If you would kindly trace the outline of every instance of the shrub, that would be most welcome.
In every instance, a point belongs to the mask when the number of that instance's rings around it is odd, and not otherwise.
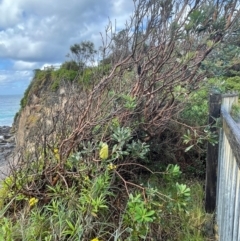
[[[73,61],[68,61],[64,62],[61,66],[61,69],[71,70],[75,71],[79,71],[79,70],[81,66],[79,66],[79,64],[75,61],[71,60]]]
[[[236,91],[240,93],[240,76],[234,76],[236,77],[231,77],[226,79],[225,82],[226,90]]]
[[[21,170],[22,175],[14,175],[8,190],[17,182],[17,189],[11,189],[12,196],[6,196],[5,188],[4,203],[13,202],[4,210],[5,219],[0,220],[1,225],[0,232],[7,237],[12,237],[16,239],[32,240],[33,238],[38,240],[49,239],[55,235],[61,240],[90,240],[96,238],[104,240],[112,238],[116,240],[142,240],[152,238],[168,236],[171,240],[179,240],[179,234],[173,236],[168,231],[169,216],[173,218],[172,225],[181,225],[181,219],[187,220],[187,209],[190,213],[189,205],[191,201],[189,186],[180,183],[181,173],[178,166],[172,164],[163,173],[155,173],[135,161],[139,158],[145,158],[149,150],[147,144],[140,141],[134,142],[131,129],[114,125],[110,130],[111,135],[108,143],[88,142],[81,144],[79,152],[72,153],[62,167],[58,170],[59,160],[58,149],[48,150],[47,155],[51,162],[44,162],[43,155],[27,165],[25,169]],[[144,168],[150,175],[144,175],[140,183],[136,182],[138,178],[131,177],[127,174],[134,168]],[[11,201],[11,197],[15,197],[16,190],[18,197]],[[27,190],[30,184],[32,190]],[[13,206],[14,213],[10,213]],[[164,184],[159,186],[158,182]],[[157,228],[160,224],[161,229]]]

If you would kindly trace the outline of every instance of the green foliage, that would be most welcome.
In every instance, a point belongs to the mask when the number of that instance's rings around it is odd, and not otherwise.
[[[174,197],[176,201],[176,206],[178,210],[178,211],[182,211],[186,210],[188,202],[190,198],[190,188],[189,188],[184,184],[182,184],[176,183],[176,197]]]
[[[127,144],[127,149],[131,156],[137,159],[139,158],[140,159],[145,160],[146,163],[146,157],[150,150],[149,147],[149,145],[140,141],[141,140],[134,141],[134,140],[130,143],[132,144]]]
[[[103,76],[108,74],[112,67],[110,63],[101,63],[100,65],[99,63],[98,69],[100,73],[102,73]]]
[[[45,89],[45,87],[49,85],[49,83],[51,75],[51,70],[45,70],[47,71],[37,69],[35,71],[33,79],[26,90],[25,89],[24,95],[20,102],[21,109],[22,109],[28,104],[31,99],[33,94],[37,95],[37,97],[39,93]]]
[[[61,80],[57,79],[52,83],[51,87],[52,91],[56,91],[59,87],[60,83],[60,81]]]
[[[149,91],[142,99],[137,97],[145,93],[140,91],[133,96],[129,95],[128,86],[133,87],[129,83],[132,79],[136,80],[134,71],[123,73],[125,69],[119,66],[113,76],[119,75],[123,79],[119,85],[125,87],[124,93],[115,91],[118,87],[112,88],[115,79],[106,79],[112,83],[98,93],[101,98],[90,94],[89,111],[84,112],[88,123],[83,123],[83,128],[78,128],[61,146],[61,153],[50,152],[44,153],[44,158],[30,159],[34,164],[27,167],[25,175],[16,179],[14,185],[19,188],[13,190],[13,194],[19,193],[13,201],[14,212],[3,212],[10,222],[3,222],[3,226],[12,227],[10,233],[18,234],[18,240],[112,240],[151,240],[157,237],[164,240],[194,240],[195,229],[199,230],[199,226],[189,228],[192,211],[191,206],[191,195],[190,188],[183,182],[179,165],[169,165],[164,173],[156,173],[140,163],[154,162],[148,152],[154,153],[151,145],[142,141],[155,135],[155,129],[159,135],[157,140],[153,139],[157,159],[161,162],[171,162],[168,158],[164,158],[164,152],[173,155],[177,163],[181,163],[181,147],[195,155],[188,155],[188,161],[196,162],[202,160],[200,154],[206,140],[214,142],[214,135],[206,128],[202,128],[206,123],[208,112],[207,101],[209,86],[205,85],[198,91],[189,94],[196,86],[189,86],[184,74],[168,76],[172,63],[176,63],[175,49],[169,52],[169,56],[165,62],[166,66],[157,63],[158,57],[154,58],[155,66],[162,66],[154,73],[155,69],[148,68],[147,60],[158,49],[164,48],[163,58],[168,50],[167,45],[156,48],[142,59],[134,60],[144,64],[146,68],[138,87]],[[93,61],[95,52],[92,42],[84,42],[71,46],[71,53],[75,61],[69,61],[64,63],[59,70],[36,71],[31,89],[27,90],[24,98],[21,103],[23,107],[30,102],[30,93],[38,93],[37,88],[45,87],[54,91],[58,89],[62,81],[74,81],[89,90],[110,70],[112,59],[104,61],[98,66],[90,67],[85,64]],[[177,68],[175,73],[180,73],[185,70],[185,64],[195,65],[197,53],[194,49],[194,41],[184,43],[185,31],[177,35],[185,28],[187,35],[191,33],[211,32],[218,33],[226,23],[221,18],[216,21],[206,21],[207,17],[213,15],[213,7],[208,8],[192,9],[183,27],[176,22],[172,22],[170,30],[171,34],[169,39],[179,46],[190,46],[179,55],[179,72]],[[174,120],[177,124],[170,126],[164,118],[166,113],[175,112],[174,108],[162,112],[161,104],[169,100],[174,97],[176,104],[187,100],[187,105],[180,115]],[[113,53],[119,57],[128,55],[128,45],[123,45],[128,32],[124,30],[113,36]],[[150,47],[142,40],[141,33],[132,40],[137,43],[136,56],[140,56]],[[204,42],[196,45],[211,48],[215,45],[214,36],[210,35],[204,40],[204,36],[198,35]],[[139,182],[138,172],[150,172],[156,182]],[[173,5],[169,2],[162,7],[160,2],[161,11],[165,14],[161,18],[168,18],[172,15]],[[108,102],[108,97],[113,97],[116,103],[106,106],[107,111],[102,111],[101,106]],[[95,99],[98,107],[95,117],[91,119],[94,109]],[[142,104],[146,109],[146,115],[138,109]],[[159,83],[149,77],[152,75],[157,78],[161,76]],[[49,146],[54,146],[63,140],[57,140],[54,144],[49,141]],[[167,143],[168,148],[159,148],[163,142]],[[18,195],[29,191],[28,197]],[[14,231],[21,226],[21,234]],[[11,201],[7,195],[3,202]],[[153,115],[160,117],[156,123]],[[145,38],[157,36],[158,32]],[[172,234],[172,229],[181,231]],[[108,117],[97,117],[103,113]],[[151,119],[148,123],[143,123],[147,118]],[[23,176],[25,181],[18,185]],[[64,151],[72,154],[64,156]],[[35,199],[36,203],[31,205],[31,201]],[[143,128],[139,130],[141,121]],[[25,177],[30,175],[31,181]],[[199,232],[197,238],[202,239]],[[142,48],[139,53],[137,47]],[[141,117],[135,119],[136,114]],[[37,169],[34,162],[38,162]],[[159,89],[164,90],[158,94]],[[132,42],[127,39],[127,44]],[[154,63],[148,63],[150,67]],[[121,120],[126,117],[127,121]],[[196,151],[199,156],[195,157]]]
[[[147,233],[149,232],[149,224],[153,222],[155,218],[155,211],[150,208],[142,198],[142,194],[130,194],[129,197],[125,213],[123,217],[123,224],[127,226],[128,227],[129,237],[125,240],[139,240],[139,238],[144,239],[147,237]]]
[[[79,64],[77,62],[72,60],[73,61],[65,61],[61,66],[62,69],[71,70],[78,71],[82,67],[84,66],[79,66]]]
[[[112,139],[113,140],[119,143],[120,148],[123,148],[124,144],[125,144],[130,140],[132,136],[131,129],[129,128],[120,127],[118,126],[117,128],[113,130]]]
[[[63,81],[63,80],[72,82],[76,77],[78,72],[76,70],[68,69],[67,69],[63,67],[59,69],[52,72],[51,77],[52,80],[50,81],[52,82],[51,87],[52,90],[55,91],[59,88],[60,82]]]
[[[223,32],[226,22],[224,18],[218,18],[217,20],[213,21],[212,22],[208,21],[209,16],[213,15],[213,14],[215,10],[213,4],[204,4],[199,8],[195,9],[189,14],[188,19],[184,27],[187,32],[187,33],[192,32],[200,33],[209,29],[213,30],[217,32]]]
[[[94,48],[94,44],[92,42],[88,41],[83,41],[79,44],[75,44],[70,47],[71,52],[74,58],[76,59],[77,63],[85,63],[89,61],[91,61],[95,53],[96,55],[96,50]]]
[[[188,151],[196,145],[202,144],[207,141],[214,145],[218,143],[218,135],[215,133],[210,131],[210,127],[208,125],[204,130],[204,134],[200,134],[195,130],[191,133],[189,129],[187,129],[187,133],[183,135],[182,139],[184,144],[188,145],[188,146],[185,150],[186,153]]]
[[[231,112],[230,113],[235,122],[239,123],[240,121],[240,106],[238,102],[237,104],[233,104],[231,110]]]
[[[91,66],[85,66],[82,71],[79,72],[79,74],[77,82],[82,86],[89,88],[94,84],[96,84],[96,82],[100,81],[100,80],[104,75],[108,74],[111,68],[111,65],[104,65],[100,64],[99,66],[89,67]]]
[[[139,140],[135,141],[133,138],[130,128],[119,127],[115,122],[112,128],[113,133],[111,137],[111,138],[115,144],[113,146],[110,161],[115,160],[120,158],[124,158],[124,156],[129,156],[134,160],[141,159],[147,162],[147,155],[150,149],[149,150],[149,145]]]
[[[214,237],[212,237],[213,233],[209,234],[209,236],[205,236],[206,234],[205,225],[209,222],[213,222],[213,217],[204,213],[204,209],[202,200],[204,199],[204,191],[201,183],[195,183],[191,185],[191,195],[190,199],[188,203],[188,208],[192,211],[186,214],[182,215],[183,213],[180,214],[180,219],[182,223],[181,228],[181,232],[176,233],[178,234],[178,240],[189,241],[187,240],[200,241],[210,240]],[[175,227],[179,227],[177,223],[175,223]],[[172,225],[174,223],[174,219],[173,221]]]
[[[29,85],[25,92],[23,97],[20,103],[22,109],[26,106],[32,97],[33,93],[34,94],[38,96],[41,91],[45,90],[49,90],[56,91],[59,87],[61,81],[68,81],[73,82],[73,81],[76,77],[78,73],[78,70],[76,66],[74,61],[70,62],[66,62],[62,65],[60,69],[54,70],[49,69],[47,70],[35,70],[34,76],[32,81]]]
[[[9,198],[9,194],[11,199],[12,194],[11,194],[12,192],[11,188],[12,188],[14,184],[13,179],[12,177],[8,177],[6,178],[4,179],[6,180],[1,181],[0,192],[0,209],[2,209],[3,208],[5,199]]]
[[[217,50],[212,53],[209,56],[202,64],[202,69],[206,70],[208,74],[208,76],[218,78],[227,77],[225,78],[230,77],[239,76],[240,72],[239,64],[240,64],[238,56],[239,56],[240,52],[240,48],[233,43],[229,43],[228,45],[218,44],[220,45],[216,46]]]
[[[21,108],[24,108],[26,105],[28,100],[28,96],[30,91],[33,87],[34,79],[36,79],[38,74],[40,70],[35,70],[34,74],[34,78],[33,79],[28,86],[24,93],[24,95],[20,102]]]
[[[200,89],[198,91],[192,92],[183,110],[180,114],[180,118],[187,124],[191,126],[201,126],[206,125],[208,116],[208,97],[209,93],[208,88],[206,85],[202,85]]]
[[[228,91],[233,90],[231,91],[239,92],[240,94],[240,76],[236,76],[234,77],[226,78],[225,81],[224,85],[226,86],[226,90]]]
[[[93,82],[94,78],[94,75],[97,70],[96,66],[95,68],[93,68],[87,67],[89,68],[85,68],[82,73],[83,74],[79,76],[78,83],[81,84],[85,85],[86,86],[90,86],[90,83]]]
[[[125,103],[124,102],[124,106],[126,109],[133,110],[135,109],[137,105],[136,100],[137,99],[129,95],[123,95],[122,97]]]
[[[166,169],[165,173],[164,174],[164,179],[170,183],[170,182],[174,181],[174,182],[179,178],[181,174],[180,167],[177,165],[169,164]]]
[[[10,220],[6,218],[3,218],[1,221],[1,226],[0,231],[1,229],[0,235],[0,239],[1,241],[5,240],[8,241],[12,241],[13,239],[13,226]]]
[[[127,164],[139,158],[145,159],[150,147],[139,140],[134,141],[130,128],[119,126],[116,120],[117,125],[113,125],[109,145],[109,158],[102,160],[96,160],[95,156],[99,149],[99,144],[88,141],[79,146],[79,151],[71,154],[65,163],[61,178],[64,181],[59,181],[54,184],[43,185],[41,178],[44,168],[42,164],[38,174],[37,168],[27,168],[28,177],[23,179],[24,175],[19,175],[19,180],[12,183],[11,178],[8,182],[8,194],[10,189],[13,196],[17,190],[18,197],[11,202],[16,208],[13,214],[9,216],[9,212],[4,211],[5,218],[0,220],[0,230],[4,235],[4,241],[11,238],[29,240],[54,240],[54,236],[61,240],[90,240],[96,237],[100,240],[106,240],[114,237],[117,240],[144,240],[161,236],[163,232],[155,233],[152,228],[160,225],[162,230],[168,230],[169,216],[180,226],[181,219],[186,219],[186,215],[192,212],[189,205],[191,201],[190,188],[185,184],[179,184],[178,179],[182,176],[178,165],[169,165],[163,174],[151,172],[159,184],[155,185],[151,180],[141,183],[134,183],[130,180],[125,179],[122,173],[126,172],[129,168],[123,168],[133,164]],[[30,185],[36,186],[42,185],[45,199],[38,199],[39,188],[35,197],[26,197],[20,198],[21,191]],[[123,180],[127,191],[121,190],[122,194],[119,198],[116,193]],[[51,158],[56,153],[46,152]],[[180,240],[177,238],[170,236],[170,240]],[[114,205],[120,200],[120,207]],[[11,189],[16,185],[18,189]],[[59,172],[54,173],[50,173],[54,176]],[[8,195],[4,201],[8,201]],[[36,201],[32,206],[32,200]]]
[[[20,172],[17,172],[15,176],[9,176],[2,180],[0,184],[0,210],[3,208],[6,201],[10,200],[14,200],[21,201],[26,199],[25,195],[20,192],[19,192],[23,187],[27,183],[31,180],[31,177],[29,175],[28,177],[23,173],[19,171]]]
[[[137,102],[136,98],[131,96],[132,95],[126,94],[121,94],[121,96],[120,94],[116,100],[116,106],[121,106],[128,110],[133,111],[134,111],[134,110],[137,106]],[[114,92],[111,92],[109,93],[111,96],[115,94]],[[126,75],[125,78],[127,79]]]
[[[22,109],[27,105],[28,101],[28,96],[33,84],[33,80],[29,85],[27,89],[25,90],[24,95],[20,102],[20,105]]]
[[[172,162],[179,164],[185,175],[193,177],[205,178],[205,164],[207,148],[207,141],[215,145],[218,140],[217,133],[211,132],[208,124],[209,112],[208,100],[210,92],[222,93],[226,92],[226,81],[222,78],[213,78],[211,79],[205,79],[199,87],[200,88],[189,94],[188,90],[180,85],[175,87],[174,92],[177,100],[181,102],[185,102],[183,109],[178,116],[177,116],[168,124],[167,129],[163,132],[162,137],[155,149],[153,149],[154,152],[158,151],[163,160],[167,160],[166,165]]]
[[[194,126],[198,127],[207,125],[208,115],[208,100],[210,92],[223,93],[230,91],[240,92],[240,79],[239,75],[234,77],[226,78],[223,77],[219,78],[211,78],[206,81],[208,82],[203,83],[199,90],[195,91],[190,95],[187,103],[180,115],[180,120],[184,122],[186,124],[190,126]],[[205,133],[209,134],[207,128]],[[182,90],[178,90],[179,93]]]

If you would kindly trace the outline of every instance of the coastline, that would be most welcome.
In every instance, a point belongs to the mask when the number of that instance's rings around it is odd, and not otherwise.
[[[12,127],[10,126],[0,126],[0,180],[1,180],[7,176],[8,172],[8,160],[11,155],[14,151],[16,145],[15,141],[15,137],[11,130],[12,130]]]

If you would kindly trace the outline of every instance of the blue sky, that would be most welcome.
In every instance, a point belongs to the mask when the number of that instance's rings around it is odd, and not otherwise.
[[[59,64],[67,60],[66,56],[69,52],[70,45],[86,40],[93,41],[96,47],[101,45],[100,32],[104,32],[109,19],[114,22],[116,20],[118,28],[122,28],[130,16],[133,11],[133,2],[129,0],[40,0],[0,0],[0,95],[17,94],[23,94],[31,80],[33,75],[33,70],[37,68],[42,68],[46,65],[53,64]]]

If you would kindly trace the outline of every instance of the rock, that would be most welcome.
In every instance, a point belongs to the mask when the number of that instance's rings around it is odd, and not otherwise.
[[[10,133],[11,127],[7,126],[4,126],[0,127],[0,134],[2,137],[2,135]]]
[[[6,140],[8,143],[14,143],[15,145],[15,136],[12,136]]]
[[[0,166],[8,165],[7,164],[7,158],[13,153],[15,146],[15,137],[11,131],[11,127],[7,126],[0,126]]]
[[[8,142],[6,140],[2,139],[0,141],[0,145],[4,145]]]
[[[12,137],[12,135],[8,134],[7,134],[3,135],[3,137],[4,139],[8,139]]]

